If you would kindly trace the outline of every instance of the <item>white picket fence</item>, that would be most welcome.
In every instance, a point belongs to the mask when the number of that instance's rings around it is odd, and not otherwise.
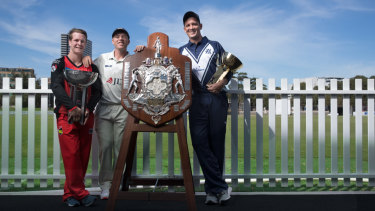
[[[268,89],[263,91],[263,79],[256,79],[256,89],[252,91],[249,78],[243,81],[244,89],[239,90],[237,80],[232,80],[228,88],[230,95],[230,139],[225,140],[230,143],[230,156],[226,158],[226,165],[230,164],[230,170],[225,172],[225,178],[230,179],[232,186],[236,186],[240,182],[244,182],[245,186],[249,186],[252,181],[256,181],[256,186],[261,187],[268,181],[270,187],[275,187],[277,182],[280,178],[282,187],[288,186],[288,181],[292,181],[294,186],[299,187],[302,181],[306,181],[306,186],[313,186],[313,181],[318,180],[318,186],[337,186],[339,180],[343,180],[345,186],[350,185],[350,179],[356,179],[356,185],[360,187],[365,179],[369,186],[375,186],[375,171],[374,80],[369,78],[367,90],[362,90],[362,81],[357,79],[355,83],[355,90],[349,90],[349,79],[343,79],[343,90],[337,90],[337,79],[330,80],[330,90],[325,90],[325,80],[318,80],[318,90],[313,90],[312,81],[306,81],[306,90],[300,90],[300,82],[297,78],[293,82],[293,90],[288,89],[287,79],[281,79],[281,90],[276,90],[276,83],[274,79],[268,80]],[[34,188],[39,180],[39,188],[54,187],[62,187],[64,176],[56,128],[56,121],[55,117],[48,108],[48,102],[52,92],[48,87],[48,78],[41,78],[41,89],[35,89],[35,78],[28,78],[28,89],[22,89],[22,78],[16,78],[16,84],[14,89],[10,89],[10,78],[3,78],[3,85],[1,90],[2,100],[1,116],[2,120],[1,137],[1,189],[12,187],[19,187]],[[141,162],[142,168],[141,173],[134,168],[133,174],[139,177],[154,177],[158,178],[175,177],[180,177],[179,164],[175,159],[174,152],[175,145],[174,134],[168,134],[167,170],[163,169],[163,134],[157,132],[155,143],[151,140],[149,132],[141,134],[143,152],[134,162]],[[94,133],[92,149],[91,172],[88,172],[86,178],[92,182],[92,186],[97,186],[98,178],[98,147],[96,137]],[[37,115],[36,108],[36,94],[41,94],[40,123],[40,140],[36,140],[35,132]],[[192,160],[192,169],[196,186],[203,177],[197,158],[194,153]],[[11,118],[10,97],[15,95],[14,116],[14,139],[10,140],[12,132],[9,128]],[[342,104],[343,108],[342,125],[338,119],[338,96],[343,96]],[[23,113],[27,113],[27,140],[21,138],[26,129],[22,127]],[[367,97],[367,115],[363,119],[362,104],[362,95]],[[155,170],[151,172],[153,162],[150,150],[152,144],[155,144]],[[350,110],[350,98],[355,95],[355,114],[353,118]],[[28,97],[27,112],[22,110],[22,97],[25,93]],[[330,95],[330,115],[325,110],[325,95]],[[265,115],[263,97],[268,94],[269,111]],[[300,111],[301,96],[306,96],[306,111]],[[313,112],[313,96],[318,96],[318,110]],[[294,108],[292,115],[288,115],[288,106],[292,96]],[[239,110],[239,96],[244,96],[243,114]],[[281,115],[276,115],[276,101],[281,101]],[[355,161],[351,165],[351,149],[354,145]],[[255,160],[256,171],[251,173],[251,160]],[[251,108],[251,95],[255,96],[255,108]],[[14,146],[14,156],[9,155],[10,146]],[[243,131],[243,140],[239,140],[239,135],[239,131]],[[27,148],[26,157],[22,154],[23,148]],[[243,128],[238,125],[243,116]],[[319,145],[317,152],[313,151],[315,145]],[[251,124],[255,124],[255,131],[251,129]],[[48,134],[53,134],[51,140],[48,140]],[[40,148],[36,149],[36,143],[40,143]],[[367,161],[366,170],[362,164]],[[314,116],[318,116],[318,121],[314,121]],[[53,123],[53,129],[47,129]],[[293,143],[293,149],[287,146]],[[355,125],[354,130],[351,126],[351,122]],[[52,147],[52,154],[47,151]],[[331,160],[327,167],[327,159]],[[288,160],[293,159],[292,165]],[[255,146],[255,151],[250,148]],[[316,162],[318,167],[313,167]],[[362,132],[367,130],[367,134]]]

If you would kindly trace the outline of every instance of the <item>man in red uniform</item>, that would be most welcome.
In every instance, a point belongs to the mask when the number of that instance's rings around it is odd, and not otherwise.
[[[85,188],[84,180],[89,160],[94,120],[94,116],[93,111],[101,96],[101,83],[98,79],[94,84],[87,88],[86,106],[84,126],[80,124],[81,112],[80,104],[76,105],[70,97],[70,86],[64,76],[64,69],[69,69],[93,72],[99,72],[96,66],[92,65],[86,68],[82,63],[82,59],[87,40],[87,34],[84,30],[73,28],[69,33],[69,41],[70,51],[68,55],[54,61],[52,65],[51,80],[52,91],[56,98],[56,106],[55,111],[57,118],[57,126],[62,157],[64,164],[66,179],[64,189],[63,201],[67,203],[67,205],[72,207],[81,205],[90,206],[95,202],[96,198],[90,194]],[[73,121],[70,125],[69,120]]]

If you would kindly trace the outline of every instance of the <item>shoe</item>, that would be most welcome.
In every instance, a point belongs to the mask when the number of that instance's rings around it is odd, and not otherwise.
[[[65,201],[66,204],[70,207],[75,207],[80,206],[80,202],[78,200],[71,196],[72,197],[68,197]]]
[[[223,191],[222,193],[218,195],[219,200],[219,204],[222,205],[223,205],[229,200],[231,196],[230,195],[232,191],[232,188],[230,187],[228,187],[228,189]]]
[[[96,200],[96,197],[91,195],[88,195],[84,197],[81,201],[82,205],[85,205],[83,206],[88,207],[94,204]]]
[[[218,204],[219,202],[216,194],[208,193],[206,196],[205,204],[207,205],[211,205]]]
[[[103,200],[107,200],[109,197],[109,189],[102,189],[100,196],[100,199]]]

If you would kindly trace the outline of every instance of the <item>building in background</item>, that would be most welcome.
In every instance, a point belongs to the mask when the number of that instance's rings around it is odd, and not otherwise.
[[[64,56],[66,56],[69,52],[70,48],[69,47],[69,43],[68,45],[69,38],[68,34],[61,34],[61,57]],[[92,42],[91,40],[87,40],[86,48],[85,48],[84,52],[84,56],[88,56],[92,57]]]
[[[30,68],[24,68],[20,67],[18,68],[14,68],[0,67],[0,85],[1,89],[2,87],[3,78],[6,77],[10,78],[10,86],[13,88],[15,85],[15,78],[18,77],[24,77],[26,78],[35,77],[34,69]]]

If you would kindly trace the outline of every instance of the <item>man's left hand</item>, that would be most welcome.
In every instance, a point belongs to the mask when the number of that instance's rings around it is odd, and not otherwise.
[[[145,46],[143,45],[137,45],[135,49],[134,48],[134,52],[140,52],[144,50]]]
[[[85,113],[84,125],[85,125],[89,117],[90,113],[89,109],[86,108]]]
[[[85,68],[89,67],[92,63],[92,58],[89,56],[85,56],[85,58],[84,56],[82,60],[84,67],[87,67]]]

